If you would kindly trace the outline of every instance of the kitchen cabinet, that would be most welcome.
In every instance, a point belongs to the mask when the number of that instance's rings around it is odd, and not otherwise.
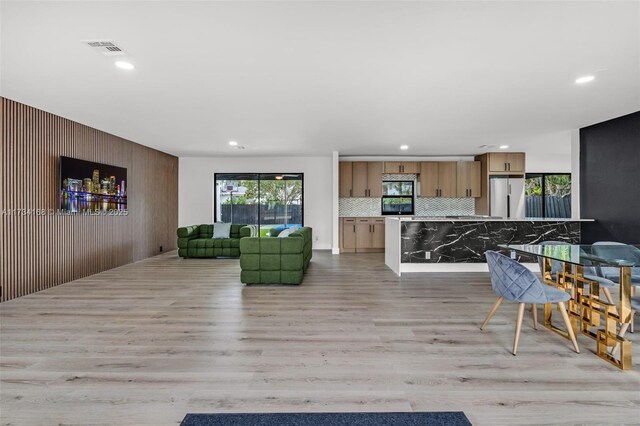
[[[341,248],[349,250],[355,250],[356,246],[356,218],[342,218],[341,235]]]
[[[525,153],[505,153],[500,152],[498,153],[489,153],[489,172],[504,172],[525,173]]]
[[[367,183],[368,179],[367,164],[366,162],[353,162],[352,175],[352,184],[353,190],[352,197],[366,197],[368,187]]]
[[[378,198],[382,197],[382,186],[383,162],[367,162],[367,175],[368,197]]]
[[[424,197],[457,197],[457,162],[420,162],[420,191],[419,196]]]
[[[385,245],[385,218],[374,218],[376,219],[371,219],[372,223],[371,222],[372,230],[372,234],[371,249],[384,249]]]
[[[419,162],[384,162],[384,173],[393,174],[403,173],[410,174],[415,174],[419,173]]]
[[[352,176],[352,162],[339,162],[339,197],[353,197]]]
[[[461,161],[457,163],[457,197],[481,197],[481,163],[478,161]]]
[[[383,167],[382,162],[340,162],[340,197],[367,197],[378,198],[382,196],[382,175]],[[343,163],[348,163],[348,165],[342,166]]]
[[[384,251],[384,235],[385,229],[384,218],[341,218],[340,243],[341,252],[377,252]]]
[[[368,219],[364,218],[358,218],[356,222],[356,249],[371,248],[372,241],[372,237],[371,224]]]

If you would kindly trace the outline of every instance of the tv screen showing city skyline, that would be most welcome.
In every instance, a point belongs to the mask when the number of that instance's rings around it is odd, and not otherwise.
[[[94,212],[127,211],[127,168],[60,156],[60,209],[69,212]]]

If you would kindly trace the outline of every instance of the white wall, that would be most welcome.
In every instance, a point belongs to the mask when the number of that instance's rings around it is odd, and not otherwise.
[[[572,131],[568,130],[541,135],[535,138],[528,139],[522,141],[522,145],[527,147],[522,151],[526,152],[526,171],[529,173],[547,173],[559,172],[572,173]],[[521,151],[518,147],[520,141],[511,144],[515,151]]]
[[[314,242],[314,249],[332,249],[332,190],[333,180],[331,156],[320,157],[179,157],[179,195],[178,218],[180,226],[213,222],[213,201],[214,173],[274,173],[299,172],[304,173],[304,225],[313,228]]]

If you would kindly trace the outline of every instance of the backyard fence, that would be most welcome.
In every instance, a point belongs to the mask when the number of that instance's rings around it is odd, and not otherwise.
[[[263,205],[254,204],[222,204],[220,221],[229,223],[246,224],[255,224],[260,223],[261,225],[278,224],[302,224],[302,205],[262,204]]]
[[[544,204],[545,214],[543,214],[543,209],[542,196],[526,196],[526,216],[531,217],[571,218],[571,193],[563,196],[545,196]]]

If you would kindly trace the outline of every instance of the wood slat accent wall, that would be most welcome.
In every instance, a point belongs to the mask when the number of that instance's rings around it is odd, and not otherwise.
[[[0,152],[0,172],[1,180],[0,213],[1,217],[0,256],[1,301],[5,301],[158,254],[162,244],[164,251],[176,249],[175,231],[178,223],[178,158],[29,106],[0,97],[2,146]],[[13,211],[17,209],[46,211],[58,209],[59,156],[68,156],[127,168],[128,216],[103,216],[43,214]]]

